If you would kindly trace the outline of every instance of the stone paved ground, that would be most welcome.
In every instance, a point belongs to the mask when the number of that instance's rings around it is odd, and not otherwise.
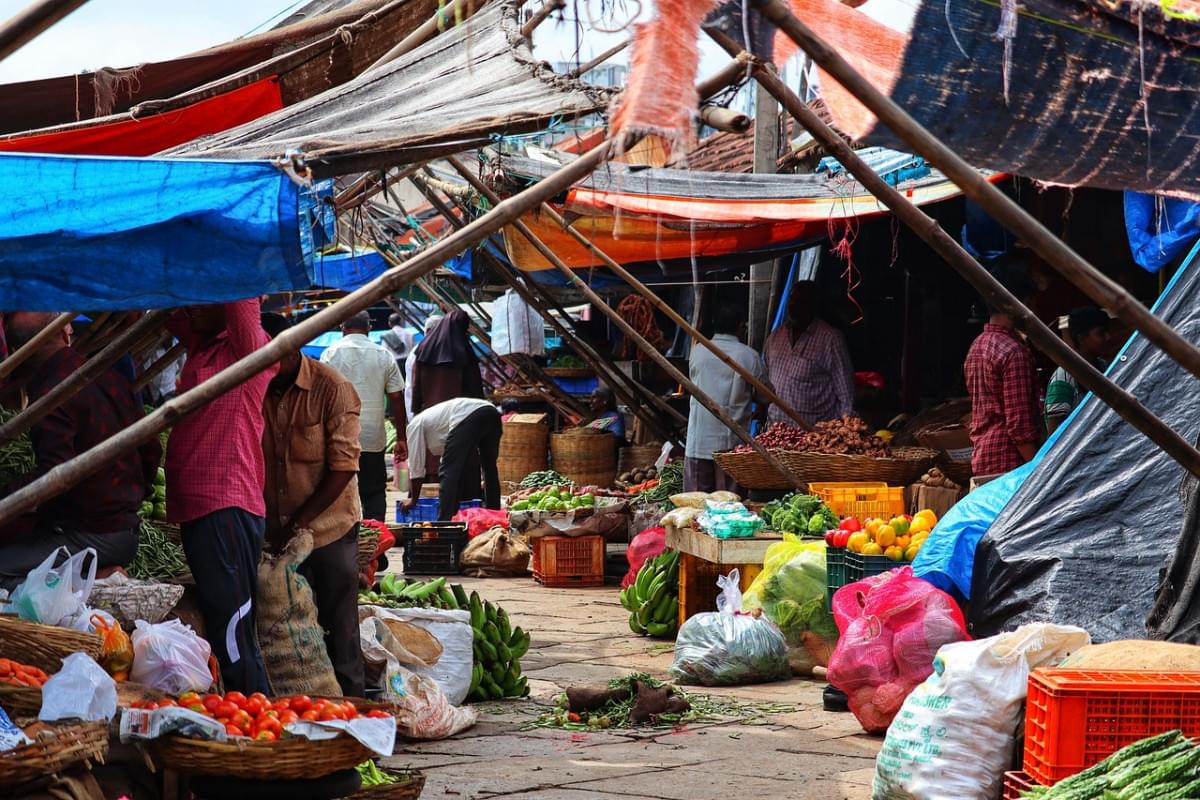
[[[598,684],[631,672],[645,671],[664,679],[673,654],[670,645],[632,635],[614,587],[569,590],[544,588],[527,579],[463,580],[465,585],[508,610],[511,619],[533,635],[531,649],[521,663],[533,689],[529,700],[485,704],[479,725],[454,739],[404,746],[404,751],[387,762],[392,766],[418,768],[428,775],[424,800],[502,798],[506,800],[599,800],[603,798],[654,798],[680,800],[867,800],[879,739],[865,736],[851,715],[827,713],[821,707],[821,683],[800,679],[765,685],[703,691],[747,704],[785,704],[793,708],[752,718],[691,724],[680,730],[577,732],[527,728],[528,723],[553,704],[553,697],[567,686]]]

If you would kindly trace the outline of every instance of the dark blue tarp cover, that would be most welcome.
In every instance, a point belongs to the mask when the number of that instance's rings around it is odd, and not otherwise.
[[[0,310],[117,310],[158,308],[227,301],[265,293],[306,288],[311,284],[306,266],[311,250],[309,231],[301,223],[303,204],[309,202],[296,184],[271,163],[0,154]]]
[[[373,249],[357,249],[316,255],[313,260],[313,283],[318,286],[346,291],[353,291],[378,277],[389,268],[381,254]]]

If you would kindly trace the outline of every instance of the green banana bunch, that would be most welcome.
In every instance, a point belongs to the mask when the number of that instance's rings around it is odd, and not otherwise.
[[[633,583],[621,592],[620,599],[622,606],[630,612],[629,625],[633,632],[658,638],[673,638],[677,630],[679,601],[678,592],[679,553],[675,551],[665,551],[658,556],[643,563]]]
[[[380,578],[378,591],[363,590],[359,592],[359,603],[396,607],[430,607],[451,610],[463,609],[468,603],[468,597],[464,588],[460,585],[448,583],[444,576],[429,581],[415,580],[410,582],[402,576],[387,574]]]
[[[520,659],[528,651],[531,636],[519,627],[512,627],[506,611],[482,599],[473,591],[464,606],[470,613],[473,636],[474,662],[468,700],[483,701],[525,696],[529,694],[528,680],[521,672]]]

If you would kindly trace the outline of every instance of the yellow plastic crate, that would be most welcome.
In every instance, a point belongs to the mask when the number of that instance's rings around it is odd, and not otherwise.
[[[839,517],[853,516],[862,519],[868,517],[890,518],[905,512],[904,487],[891,487],[883,482],[815,482],[809,484],[809,492],[818,497]]]

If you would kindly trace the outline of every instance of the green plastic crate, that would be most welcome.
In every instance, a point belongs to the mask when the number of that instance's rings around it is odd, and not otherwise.
[[[826,609],[832,611],[832,598],[837,589],[855,580],[850,574],[848,559],[849,552],[844,548],[838,548],[826,547],[827,583]]]

